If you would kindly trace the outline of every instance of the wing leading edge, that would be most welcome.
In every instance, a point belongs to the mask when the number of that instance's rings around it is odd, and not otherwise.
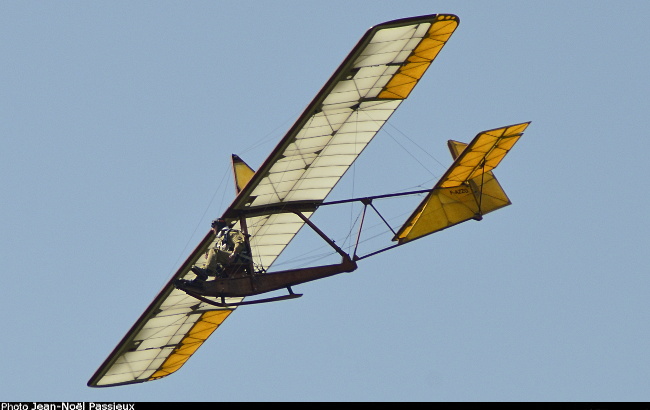
[[[453,15],[427,15],[382,23],[368,30],[255,174],[244,170],[245,182],[237,185],[239,193],[223,216],[232,221],[244,221],[251,237],[251,246],[256,263],[268,269],[305,223],[292,212],[298,210],[308,218],[326,197],[350,166],[404,99],[408,96],[459,24],[459,18]],[[232,312],[235,308],[216,308],[191,297],[173,286],[176,279],[194,279],[194,274],[189,271],[192,265],[203,263],[205,252],[215,240],[213,232],[209,232],[160,292],[87,383],[92,387],[107,387],[155,380],[177,371]],[[235,303],[242,298],[232,298]]]

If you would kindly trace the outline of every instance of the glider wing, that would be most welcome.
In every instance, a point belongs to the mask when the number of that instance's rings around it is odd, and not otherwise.
[[[236,221],[236,227],[248,231],[255,264],[264,268],[269,268],[305,222],[293,212],[300,212],[307,217],[311,215],[386,121],[409,94],[457,27],[459,20],[455,15],[429,15],[386,22],[369,29],[255,174],[238,159],[233,159],[238,196],[222,216],[230,221]],[[210,231],[199,245],[173,276],[88,382],[90,387],[102,387],[144,382],[164,377],[178,370],[232,312],[234,308],[219,308],[199,301],[174,287],[174,281],[181,278],[192,279],[191,266],[205,261],[205,252],[216,239]],[[237,302],[242,298],[234,298],[226,302]]]

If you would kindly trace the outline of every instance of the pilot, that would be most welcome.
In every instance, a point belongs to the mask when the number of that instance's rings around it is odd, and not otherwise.
[[[213,246],[208,250],[206,260],[203,267],[194,265],[190,270],[197,275],[197,279],[205,280],[210,276],[220,276],[224,274],[225,267],[233,263],[237,263],[244,252],[245,254],[245,238],[242,232],[229,226],[223,218],[212,221],[212,229],[216,235],[216,240]]]

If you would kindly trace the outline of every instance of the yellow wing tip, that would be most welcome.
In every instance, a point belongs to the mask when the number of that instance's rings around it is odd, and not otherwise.
[[[450,14],[438,14],[432,22],[427,33],[420,41],[406,61],[393,76],[378,96],[381,99],[406,99],[422,77],[430,65],[439,53],[454,32],[458,25],[459,20],[457,16]]]

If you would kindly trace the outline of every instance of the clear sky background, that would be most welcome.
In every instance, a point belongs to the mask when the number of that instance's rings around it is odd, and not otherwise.
[[[0,401],[608,401],[650,401],[650,297],[648,191],[650,30],[648,1],[388,1],[358,2],[331,0],[261,2],[171,1],[1,1],[0,6],[0,214],[3,284],[0,288]],[[257,168],[369,26],[385,21],[430,13],[455,13],[462,23],[424,77],[332,195],[333,199],[431,186],[451,162],[446,146],[447,139],[470,141],[479,131],[532,120],[527,132],[495,172],[514,205],[362,262],[356,272],[296,287],[302,299],[238,308],[178,373],[156,382],[102,389],[86,388],[87,381],[235,196],[228,161],[233,152]],[[324,230],[348,229],[354,211],[345,209],[323,224]],[[291,244],[300,254],[308,241]]]

